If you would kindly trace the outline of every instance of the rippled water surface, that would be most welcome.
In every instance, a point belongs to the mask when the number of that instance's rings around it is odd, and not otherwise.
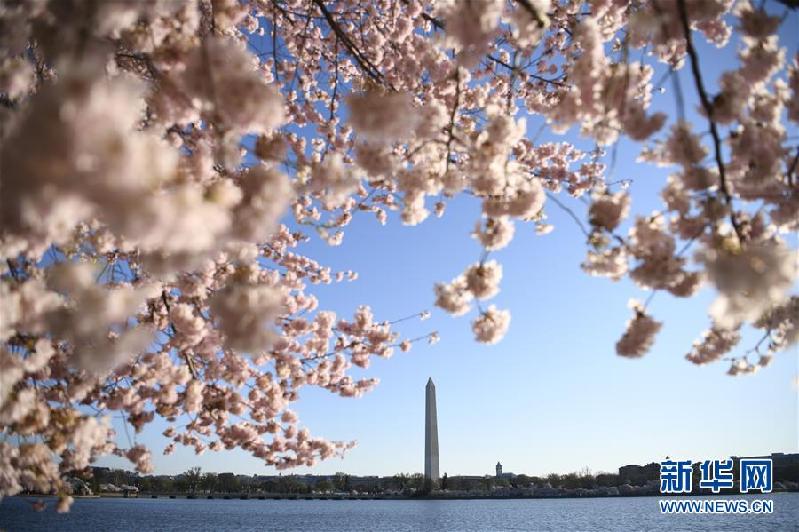
[[[69,514],[55,514],[53,500],[48,500],[47,510],[40,513],[32,511],[28,499],[16,497],[7,498],[0,502],[0,529],[12,532],[34,530],[99,531],[146,530],[195,531],[250,530],[312,531],[331,530],[397,531],[572,530],[770,530],[799,530],[799,493],[768,495],[774,502],[774,513],[769,515],[666,515],[660,513],[657,497],[573,499],[472,500],[429,501],[425,500],[304,501],[279,500],[135,499],[78,499]]]

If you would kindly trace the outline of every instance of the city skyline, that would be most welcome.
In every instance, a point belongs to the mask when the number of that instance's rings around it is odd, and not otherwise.
[[[525,471],[517,472],[506,471],[500,461],[482,472],[466,474],[444,472],[448,478],[468,477],[501,478],[514,478],[524,476],[531,478],[546,478],[553,474],[563,477],[570,474],[587,475],[617,474],[624,475],[632,471],[651,468],[671,457],[665,457],[661,459],[655,459],[637,463],[624,463],[608,470],[576,469],[565,472],[551,472],[547,474],[536,474]],[[293,470],[251,474],[226,470],[206,470],[196,466],[188,469],[199,469],[198,473],[215,475],[230,474],[240,477],[255,477],[274,478],[295,476],[300,477],[328,478],[343,475],[358,478],[387,478],[398,475],[417,475],[421,478],[426,478],[423,471],[398,471],[388,474],[352,474],[345,471],[337,471],[333,473],[299,473]],[[729,455],[727,459],[737,460],[743,458],[770,458],[781,463],[782,465],[799,463],[799,453],[772,452],[759,455]],[[128,468],[119,468],[97,465],[92,465],[91,470],[120,471],[139,477],[176,477],[186,474],[188,470],[175,473],[164,473],[156,471],[145,475],[140,474]],[[699,457],[691,460],[693,466],[698,466],[708,458]]]

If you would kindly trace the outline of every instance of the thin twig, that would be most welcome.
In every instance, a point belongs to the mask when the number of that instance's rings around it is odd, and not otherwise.
[[[447,153],[446,155],[445,172],[449,172],[451,148],[452,143],[455,139],[455,122],[457,111],[460,105],[460,72],[458,68],[455,69],[455,80],[456,84],[455,93],[455,101],[452,109],[450,113],[450,118],[448,128],[448,137],[446,145]]]
[[[565,82],[554,79],[549,79],[539,75],[529,72],[523,71],[523,69],[517,66],[512,65],[491,54],[487,54],[486,58],[508,69],[512,72],[523,72],[524,76],[546,83],[561,87],[568,85]]]
[[[568,214],[576,223],[581,231],[586,237],[590,237],[590,234],[585,227],[582,221],[573,211],[573,210],[560,201],[555,195],[549,192],[546,192],[547,198],[553,202],[562,210]]]

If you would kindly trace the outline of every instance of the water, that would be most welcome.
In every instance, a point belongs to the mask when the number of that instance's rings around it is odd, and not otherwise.
[[[54,500],[48,500],[48,508],[40,514],[31,510],[28,500],[19,497],[7,498],[0,502],[0,529],[8,532],[47,530],[84,531],[166,530],[177,531],[268,530],[294,531],[351,530],[384,531],[427,531],[450,530],[466,531],[503,530],[702,530],[711,529],[753,531],[799,530],[799,493],[782,493],[766,496],[774,502],[774,513],[769,515],[665,515],[660,513],[656,497],[573,499],[469,500],[430,501],[424,500],[304,501],[279,500],[133,499],[77,499],[69,514],[55,514],[53,508]]]

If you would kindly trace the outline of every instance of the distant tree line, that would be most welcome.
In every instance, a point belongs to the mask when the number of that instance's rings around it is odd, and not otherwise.
[[[523,474],[506,477],[482,476],[449,476],[445,473],[436,485],[418,473],[398,473],[389,477],[359,477],[341,473],[331,476],[309,476],[289,475],[268,477],[240,475],[230,472],[220,473],[204,472],[197,466],[177,475],[140,476],[134,472],[95,467],[92,475],[87,478],[89,485],[95,493],[101,492],[100,486],[106,484],[135,486],[142,492],[192,494],[260,493],[301,494],[357,491],[362,493],[377,494],[388,492],[397,492],[407,495],[427,495],[435,488],[453,491],[489,491],[499,488],[523,488],[547,486],[562,489],[591,489],[607,487],[618,487],[624,484],[640,486],[659,478],[659,467],[655,463],[640,467],[635,474],[593,473],[587,468],[580,471],[563,474],[552,473],[546,476],[530,476]],[[778,481],[799,481],[799,464],[774,467],[774,478]]]
[[[137,486],[141,492],[174,493],[245,493],[252,492],[298,494],[307,494],[313,492],[348,492],[354,490],[366,493],[381,493],[388,491],[424,494],[430,492],[435,486],[419,473],[399,473],[389,477],[355,477],[345,474],[338,474],[333,477],[307,477],[292,475],[265,477],[238,475],[231,472],[222,473],[204,472],[197,466],[177,475],[154,475],[142,476],[128,471],[94,467],[93,475],[89,479],[89,485],[95,493],[101,491],[100,486],[106,484]],[[512,478],[443,476],[435,487],[441,489],[470,491],[487,490],[504,487],[525,488],[533,484],[539,486],[547,484],[559,488],[591,488],[601,486],[616,486],[620,484],[618,474],[603,473],[596,475],[584,472],[561,475],[552,473],[546,477],[519,475]]]

